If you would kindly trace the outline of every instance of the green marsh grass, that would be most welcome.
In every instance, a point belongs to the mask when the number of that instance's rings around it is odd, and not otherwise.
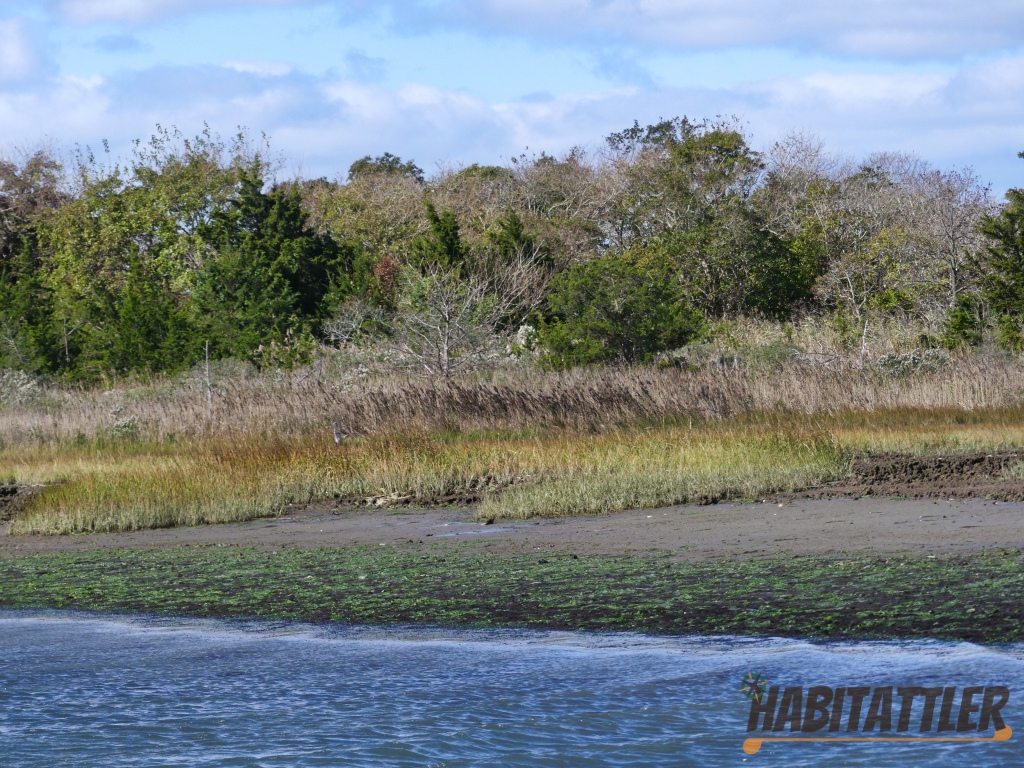
[[[800,428],[782,433],[754,425],[731,427],[717,424],[698,427],[671,426],[614,430],[606,433],[551,432],[544,434],[413,435],[391,438],[358,438],[337,446],[325,440],[265,442],[244,446],[224,444],[194,445],[121,447],[110,454],[71,446],[0,453],[0,474],[13,474],[21,482],[47,485],[29,501],[11,527],[14,533],[57,533],[124,530],[235,521],[279,514],[290,504],[329,498],[429,503],[451,499],[482,500],[482,515],[505,517],[582,514],[716,498],[755,497],[760,494],[818,483],[842,475],[847,462],[829,436]]]
[[[623,427],[602,431],[548,429],[429,433],[353,438],[336,445],[324,435],[251,441],[222,439],[168,443],[128,442],[93,444],[70,443],[0,451],[0,475],[44,487],[30,498],[11,526],[15,533],[58,533],[126,530],[237,521],[281,514],[290,505],[332,498],[368,503],[478,501],[481,518],[518,518],[599,513],[723,499],[750,499],[842,478],[856,455],[885,452],[932,453],[1006,449],[1024,445],[1024,415],[1012,409],[981,412],[901,410],[827,417],[786,414],[753,414],[727,421]]]

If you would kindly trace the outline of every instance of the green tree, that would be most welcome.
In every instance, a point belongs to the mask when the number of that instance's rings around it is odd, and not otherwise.
[[[40,228],[40,242],[45,255],[45,282],[53,299],[52,325],[59,339],[62,369],[73,378],[95,378],[111,371],[176,368],[195,362],[195,345],[180,343],[186,331],[179,326],[191,315],[195,278],[216,252],[208,236],[210,222],[224,211],[236,189],[240,171],[247,167],[264,167],[259,155],[252,153],[241,135],[228,144],[205,132],[191,139],[160,127],[148,143],[139,142],[127,163],[103,166],[91,155],[80,156],[76,172],[77,195],[65,202]],[[154,303],[167,322],[140,317],[142,295]],[[158,351],[141,353],[135,319],[146,329],[142,337]],[[157,340],[159,325],[175,342]],[[172,349],[185,358],[171,360]]]
[[[36,373],[52,372],[60,366],[59,342],[53,327],[51,293],[46,287],[39,261],[39,253],[33,237],[27,235],[22,238],[21,248],[0,267],[0,367],[16,368]]]
[[[754,198],[764,167],[761,155],[750,148],[738,126],[728,121],[694,123],[685,118],[675,118],[642,128],[638,125],[608,137],[609,147],[616,153],[618,173],[626,181],[612,208],[611,248],[655,248],[674,265],[690,301],[710,316],[745,313],[784,317],[809,297],[818,270],[769,228]]]
[[[555,368],[610,361],[633,362],[649,359],[655,353],[683,346],[701,334],[705,325],[703,317],[689,302],[676,277],[674,265],[658,255],[628,253],[624,255],[607,255],[573,267],[552,279],[547,296],[547,316],[541,327],[540,338],[547,350],[546,361]]]
[[[38,151],[17,162],[0,159],[0,367],[18,368],[39,373],[53,371],[59,363],[57,340],[53,332],[51,293],[45,284],[46,271],[38,235],[41,224],[67,199],[62,189],[63,167],[46,152]]]
[[[251,358],[272,343],[280,345],[306,337],[351,290],[352,252],[340,250],[332,240],[308,231],[298,189],[279,187],[264,193],[263,180],[257,168],[241,174],[237,195],[227,208],[215,216],[205,235],[217,253],[198,276],[195,295],[197,322],[208,338],[215,354]]]
[[[104,336],[106,355],[93,357],[101,361],[103,370],[126,371],[173,371],[190,365],[197,357],[201,346],[195,332],[177,298],[162,280],[136,258],[130,261],[123,287],[113,302],[108,332]]]
[[[424,172],[412,161],[404,161],[398,156],[386,152],[378,157],[365,156],[352,163],[348,172],[349,180],[353,181],[359,178],[375,174],[404,177],[412,179],[419,183],[424,183]]]
[[[410,244],[410,259],[421,271],[433,266],[445,268],[458,268],[465,263],[469,251],[461,237],[459,224],[455,214],[450,208],[439,212],[432,203],[428,202],[425,207],[430,227],[427,232],[414,238]]]
[[[966,346],[977,346],[982,342],[985,325],[983,314],[983,307],[977,297],[970,294],[959,294],[953,307],[948,313],[943,334],[942,343],[947,349],[955,349]]]
[[[997,320],[1000,339],[1005,346],[1018,350],[1024,347],[1024,188],[1009,189],[1006,195],[1006,203],[997,215],[984,217],[981,226],[982,233],[988,238],[987,252],[987,278],[984,284],[983,292]],[[1024,151],[1019,156],[1024,159]]]

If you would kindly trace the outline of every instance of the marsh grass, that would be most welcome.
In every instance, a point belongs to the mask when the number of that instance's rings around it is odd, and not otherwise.
[[[690,502],[711,502],[727,498],[755,498],[764,494],[819,484],[843,475],[848,464],[830,437],[808,433],[769,433],[746,428],[706,432],[686,438],[670,430],[619,440],[600,440],[581,451],[570,450],[547,457],[549,470],[536,482],[518,484],[501,493],[487,495],[480,506],[480,517],[522,518],[557,515],[595,514],[634,508],[648,508]]]
[[[856,455],[884,452],[917,453],[994,450],[1024,446],[1024,367],[1014,358],[979,359],[969,356],[928,374],[888,375],[870,367],[789,364],[769,371],[750,368],[661,369],[649,367],[547,373],[533,369],[495,371],[442,382],[398,376],[352,380],[316,368],[280,375],[249,375],[218,379],[211,391],[193,377],[122,386],[105,391],[46,390],[33,400],[0,409],[0,477],[46,487],[31,496],[11,526],[14,532],[110,531],[234,521],[281,514],[289,505],[330,498],[377,504],[475,501],[483,518],[586,514],[716,499],[747,498],[814,485],[844,476]],[[336,446],[331,423],[345,436]]]
[[[24,448],[49,443],[115,444],[137,440],[151,443],[205,441],[221,438],[237,443],[330,435],[333,421],[349,436],[452,432],[467,433],[561,429],[584,431],[653,424],[725,421],[765,413],[825,416],[846,413],[894,412],[905,409],[971,412],[1021,408],[1024,403],[1024,364],[1016,358],[961,356],[938,370],[896,375],[841,359],[812,364],[792,360],[767,369],[752,364],[737,368],[709,363],[698,369],[641,367],[544,372],[530,366],[477,373],[441,382],[394,373],[359,377],[349,371],[315,367],[287,373],[215,376],[209,388],[193,374],[174,379],[119,384],[110,388],[83,391],[50,387],[24,402],[0,407],[0,447]]]
[[[295,441],[239,448],[225,445],[179,446],[179,454],[141,449],[134,455],[123,449],[113,455],[62,448],[0,454],[0,470],[27,482],[50,484],[31,499],[11,528],[15,532],[56,533],[121,530],[234,521],[279,514],[290,504],[328,498],[430,503],[450,499],[483,499],[482,514],[501,517],[576,514],[681,502],[706,497],[754,496],[760,493],[819,482],[842,471],[842,458],[828,439],[810,434],[780,435],[747,426],[725,429],[666,427],[583,434],[559,432],[517,435],[420,435],[352,440],[341,445]]]
[[[460,432],[423,432],[350,438],[337,445],[320,431],[297,437],[256,440],[217,438],[173,442],[69,442],[0,451],[0,475],[45,487],[30,498],[12,525],[12,532],[58,533],[125,530],[236,521],[281,514],[290,505],[332,498],[374,504],[478,501],[481,518],[514,518],[584,514],[724,499],[750,499],[839,479],[847,473],[853,456],[888,451],[927,453],[1002,449],[1024,445],[1024,415],[1012,408],[981,411],[899,409],[868,414],[806,415],[781,412],[752,413],[726,420],[706,419],[595,430],[541,427]]]

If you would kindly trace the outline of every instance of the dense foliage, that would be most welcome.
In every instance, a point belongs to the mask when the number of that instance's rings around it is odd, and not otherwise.
[[[548,351],[547,359],[558,368],[597,362],[615,361],[634,362],[646,360],[657,352],[683,346],[700,333],[704,324],[703,316],[688,302],[682,285],[675,279],[676,269],[667,259],[643,259],[629,253],[622,255],[607,255],[573,266],[552,280],[547,299],[551,320],[542,326],[541,340]]]
[[[64,165],[46,151],[0,161],[0,367],[87,381],[124,373],[178,370],[210,357],[236,357],[264,366],[292,365],[310,358],[318,344],[349,344],[366,338],[394,347],[397,356],[433,375],[497,354],[535,349],[552,366],[642,360],[692,341],[710,321],[746,315],[782,320],[809,314],[824,316],[856,345],[877,319],[920,321],[937,330],[933,342],[952,347],[977,344],[993,335],[1010,349],[1024,348],[1024,190],[1011,190],[1001,209],[969,170],[938,171],[909,156],[881,154],[856,164],[837,160],[806,138],[789,138],[763,153],[752,148],[737,123],[677,118],[614,133],[600,152],[518,157],[506,167],[474,165],[428,178],[416,164],[389,153],[353,162],[345,180],[275,180],[265,149],[239,136],[228,142],[206,133],[190,138],[162,128],[122,163],[106,165],[87,153]]]

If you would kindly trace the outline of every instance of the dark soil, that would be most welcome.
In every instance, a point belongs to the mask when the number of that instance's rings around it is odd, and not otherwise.
[[[17,507],[17,504],[23,496],[25,489],[20,486],[12,484],[0,484],[0,523],[4,523],[13,517]]]
[[[1024,480],[1007,476],[1007,468],[1024,461],[1024,453],[1007,452],[1003,453],[956,455],[941,457],[923,457],[894,454],[876,455],[855,460],[851,477],[824,486],[791,494],[791,498],[826,498],[871,496],[919,499],[984,499],[1006,501],[1024,501]]]

